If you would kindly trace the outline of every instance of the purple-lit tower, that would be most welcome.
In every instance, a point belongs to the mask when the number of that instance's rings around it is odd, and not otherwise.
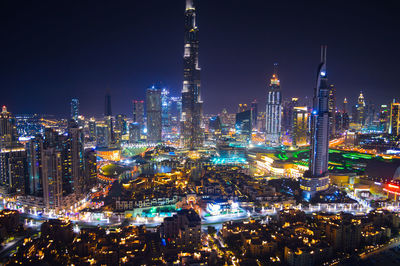
[[[203,142],[203,134],[201,126],[202,116],[202,103],[200,91],[200,78],[199,55],[199,49],[198,28],[196,25],[196,11],[192,0],[186,0],[185,18],[184,39],[184,74],[182,94],[181,130],[181,143],[183,147],[190,149],[194,149],[202,146]]]
[[[314,94],[313,104],[313,108],[311,116],[311,141],[309,165],[309,169],[300,180],[300,186],[303,191],[306,198],[310,198],[316,193],[328,189],[329,185],[328,165],[329,145],[329,88],[326,69],[326,60],[327,46],[321,46],[321,62],[318,68],[317,77],[317,81]]]

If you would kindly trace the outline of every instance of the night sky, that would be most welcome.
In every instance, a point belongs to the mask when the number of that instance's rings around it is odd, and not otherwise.
[[[9,110],[15,114],[30,113],[53,114],[67,117],[70,111],[70,99],[76,96],[81,102],[81,114],[101,116],[104,109],[104,95],[108,86],[112,96],[113,114],[122,113],[131,116],[131,99],[144,99],[146,88],[155,83],[160,83],[169,88],[174,95],[180,95],[182,81],[183,29],[184,0],[76,1],[33,1],[1,0],[0,5],[0,86],[1,90],[0,105],[7,105]],[[204,113],[215,113],[226,107],[231,112],[236,112],[238,103],[247,103],[256,98],[264,107],[268,81],[275,61],[280,64],[279,73],[284,98],[312,96],[321,44],[328,44],[328,58],[327,62],[329,81],[337,86],[337,102],[342,102],[345,95],[353,103],[362,89],[366,100],[372,100],[377,104],[389,103],[394,97],[400,99],[400,88],[398,79],[400,74],[400,26],[396,1],[374,1],[373,5],[365,1],[306,1],[228,0],[196,0],[197,12],[200,31],[200,64],[202,68],[202,94],[204,102]]]

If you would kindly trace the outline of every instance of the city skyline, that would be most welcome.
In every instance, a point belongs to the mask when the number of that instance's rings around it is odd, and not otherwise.
[[[47,3],[45,9],[40,9],[40,5],[23,7],[19,10],[22,18],[18,21],[4,13],[8,28],[3,30],[10,38],[1,44],[4,54],[3,76],[0,84],[5,92],[1,104],[6,106],[14,113],[44,113],[68,117],[70,98],[78,98],[81,104],[80,113],[86,115],[100,115],[103,109],[104,95],[109,87],[116,113],[130,114],[132,99],[144,99],[146,87],[159,82],[171,89],[171,95],[179,95],[182,82],[182,63],[178,60],[183,54],[182,17],[185,1],[177,1],[173,4],[167,4],[160,1],[150,1],[146,3],[137,2],[128,6],[118,3],[118,12],[103,16],[107,9],[107,4],[99,2],[94,10],[89,11],[90,6],[83,5],[80,10],[91,22],[81,19],[71,20],[69,13]],[[264,17],[262,13],[267,4],[260,1],[233,2],[221,1],[198,1],[201,49],[200,54],[202,70],[202,95],[205,113],[216,113],[225,108],[233,112],[237,103],[258,100],[262,105],[265,101],[265,92],[271,64],[276,61],[280,64],[280,78],[282,82],[283,98],[311,96],[314,78],[313,63],[318,55],[315,51],[321,43],[327,43],[332,56],[329,62],[331,72],[335,78],[331,82],[336,86],[338,103],[346,96],[352,106],[362,89],[367,101],[373,98],[378,104],[389,104],[396,95],[395,81],[398,53],[394,48],[399,41],[398,37],[390,35],[391,42],[383,44],[376,40],[386,38],[396,24],[388,3],[379,6],[348,4],[340,17],[341,3],[328,3],[328,16],[334,18],[323,25],[325,32],[316,36],[312,35],[314,29],[308,26],[313,22],[307,16],[318,13],[320,6],[309,3],[302,6],[287,3],[275,4],[277,12]],[[282,16],[276,27],[270,27],[268,23],[278,15]],[[3,3],[3,10],[16,10],[16,6],[10,3]],[[146,20],[151,11],[154,15],[154,22]],[[42,19],[37,19],[27,12],[31,10]],[[157,37],[165,40],[162,44],[154,42]],[[357,20],[351,16],[353,11],[360,15]],[[220,104],[218,98],[224,96],[224,104]],[[27,44],[33,33],[36,39]],[[17,95],[22,92],[28,97],[21,98]],[[246,25],[238,23],[235,18],[239,21],[246,20]],[[271,35],[275,36],[274,41],[268,40]],[[259,6],[257,10],[251,9],[255,5]],[[169,15],[162,14],[165,8]],[[30,26],[22,28],[28,21]],[[376,91],[384,91],[376,96]],[[374,23],[372,29],[368,23]]]
[[[6,20],[1,43],[3,68],[0,84],[3,88],[0,117],[0,265],[279,265],[302,266],[325,265],[397,265],[400,259],[400,103],[397,85],[398,41],[391,4],[370,5],[365,3],[268,1],[254,0],[147,0],[123,2],[49,2],[45,0],[19,6],[3,1],[0,5],[0,17]]]

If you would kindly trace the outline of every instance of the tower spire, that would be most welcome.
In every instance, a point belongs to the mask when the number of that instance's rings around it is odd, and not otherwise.
[[[321,63],[322,63],[326,64],[327,56],[327,45],[322,45],[321,48]]]
[[[194,9],[194,7],[193,0],[186,0],[186,10],[193,9]]]
[[[276,75],[278,74],[278,69],[279,65],[276,61],[273,66],[273,74]]]

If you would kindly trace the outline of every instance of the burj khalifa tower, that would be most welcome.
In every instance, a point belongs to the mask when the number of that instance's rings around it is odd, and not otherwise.
[[[181,145],[186,148],[191,150],[202,146],[203,142],[203,134],[201,125],[202,117],[202,105],[203,103],[201,99],[200,86],[199,48],[198,29],[196,23],[196,11],[192,0],[186,0],[185,18],[184,39],[184,73],[182,95],[181,129]]]

